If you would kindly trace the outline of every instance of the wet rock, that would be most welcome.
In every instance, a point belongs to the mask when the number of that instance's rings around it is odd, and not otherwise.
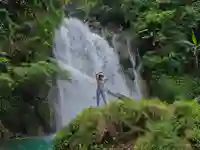
[[[1,121],[0,119],[0,139],[6,140],[13,136],[13,133],[11,132],[6,128],[4,126]]]

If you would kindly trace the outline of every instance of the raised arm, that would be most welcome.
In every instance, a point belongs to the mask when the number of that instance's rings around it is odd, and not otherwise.
[[[104,82],[107,82],[108,78],[106,78],[105,77]]]
[[[100,72],[96,73],[96,80],[98,80],[98,76],[100,73],[104,73],[103,72]]]
[[[96,77],[97,82],[98,80],[98,74],[100,73],[96,73],[95,75]]]

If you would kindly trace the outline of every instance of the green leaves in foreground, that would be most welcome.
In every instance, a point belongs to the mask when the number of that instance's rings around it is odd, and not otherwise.
[[[197,46],[198,46],[197,40],[195,35],[193,30],[192,33],[192,40],[194,45]]]
[[[55,138],[54,149],[57,150],[70,150],[89,149],[94,150],[103,149],[108,150],[109,148],[118,149],[127,149],[131,147],[137,150],[196,150],[200,148],[196,143],[200,142],[199,136],[200,130],[199,126],[200,114],[200,106],[194,101],[182,101],[169,105],[157,100],[151,100],[138,102],[131,100],[125,100],[123,101],[119,100],[114,102],[113,102],[103,108],[90,108],[85,110],[78,116],[67,126],[60,131]]]

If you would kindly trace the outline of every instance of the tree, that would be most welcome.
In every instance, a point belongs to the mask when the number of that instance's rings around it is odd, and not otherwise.
[[[199,57],[198,59],[199,55],[200,47],[200,43],[198,43],[197,39],[193,31],[192,32],[192,42],[188,41],[179,41],[184,44],[186,45],[184,46],[188,46],[185,48],[190,48],[187,50],[191,50],[193,54],[194,58],[195,56],[196,69],[199,69]]]
[[[186,85],[186,80],[188,77],[192,79],[190,83],[199,79],[199,70],[197,67],[199,54],[196,50],[200,47],[194,43],[191,45],[189,49],[178,41],[189,41],[191,44],[191,35],[195,43],[194,34],[198,35],[200,34],[196,32],[199,27],[200,10],[199,5],[200,1],[182,1],[178,0],[174,1],[142,0],[121,0],[110,2],[112,1],[96,0],[88,0],[80,6],[85,12],[88,17],[96,17],[96,20],[100,22],[104,27],[111,22],[108,22],[114,18],[114,23],[123,26],[126,24],[125,30],[131,34],[137,42],[136,45],[138,47],[144,66],[144,71],[143,76],[148,82],[151,89],[150,96],[159,96],[159,98],[169,100],[169,97],[163,96],[166,95],[170,96],[174,100],[178,98],[171,93],[163,94],[159,92],[160,90],[165,91],[166,85],[161,84],[160,80],[165,79],[162,76],[170,77],[174,83],[173,87],[180,87],[176,83],[181,79]],[[184,98],[194,98],[200,91],[193,90],[198,88],[193,84],[187,93],[193,93]],[[124,21],[119,21],[121,20],[115,16],[123,16]],[[196,38],[196,44],[199,42]]]
[[[14,132],[22,132],[26,134],[36,134],[36,132],[28,132],[29,128],[26,124],[27,120],[24,122],[26,115],[30,116],[35,122],[31,122],[37,126],[42,125],[44,129],[49,123],[44,123],[44,119],[38,111],[38,105],[41,105],[46,98],[49,88],[51,87],[56,76],[60,71],[55,62],[53,61],[52,44],[55,28],[57,28],[64,15],[62,7],[64,3],[61,0],[57,1],[32,1],[34,0],[28,1],[9,0],[0,2],[0,18],[1,22],[0,31],[0,104],[0,117],[3,123],[6,124],[9,129]],[[19,126],[10,124],[16,123],[14,117],[18,117]]]

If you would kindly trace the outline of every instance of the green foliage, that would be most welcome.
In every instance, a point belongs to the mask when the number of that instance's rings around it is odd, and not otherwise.
[[[192,40],[194,45],[197,46],[198,46],[197,40],[195,35],[193,31],[192,32]]]
[[[199,147],[198,143],[199,141],[199,116],[200,106],[194,101],[190,102],[186,101],[178,101],[170,105],[157,100],[151,100],[138,102],[131,100],[126,100],[122,101],[120,100],[109,104],[103,108],[89,108],[84,111],[67,126],[58,133],[55,138],[55,143],[54,150],[87,149],[96,150],[100,148],[103,149],[113,148],[115,149],[119,148],[123,149],[126,145],[128,143],[137,150],[161,150],[165,149],[168,150],[172,149],[181,150],[197,150]],[[111,135],[105,135],[105,128],[110,134]],[[120,147],[123,143],[124,147]]]
[[[153,93],[153,94],[158,96],[159,97],[163,100],[165,100],[171,103],[175,100],[187,99],[191,99],[198,95],[200,90],[199,88],[200,80],[197,78],[196,78],[189,76],[170,76],[162,75],[158,77],[157,76],[157,80],[155,76],[155,80],[152,85],[152,86],[155,90],[156,93]]]
[[[33,107],[36,112],[37,110],[37,104],[36,100],[45,100],[47,95],[48,89],[53,85],[56,74],[64,74],[66,80],[69,76],[68,73],[60,70],[55,62],[51,57],[53,56],[52,52],[54,32],[64,15],[63,6],[64,2],[60,0],[56,1],[51,0],[47,1],[28,0],[22,1],[15,0],[13,1],[10,0],[1,2],[0,11],[0,52],[0,92],[1,90],[0,99],[0,117],[3,123],[7,115],[14,109],[21,110],[23,115],[25,113],[23,109],[26,104],[29,108]]]
[[[124,16],[125,21],[130,23],[130,28],[127,32],[131,35],[135,37],[136,41],[139,41],[136,46],[138,47],[144,66],[144,70],[145,70],[154,77],[150,78],[152,84],[149,86],[154,86],[157,82],[157,78],[153,78],[158,76],[161,80],[162,76],[172,76],[175,83],[177,79],[178,80],[184,78],[184,76],[191,76],[188,78],[194,79],[192,82],[196,81],[196,78],[199,74],[199,42],[196,36],[200,34],[196,32],[199,27],[200,9],[199,8],[200,1],[183,1],[175,0],[177,1],[143,0],[119,0],[111,2],[103,0],[85,0],[81,8],[88,14],[88,18],[94,14],[97,14],[97,22],[99,18],[98,15],[103,18],[117,12]],[[153,89],[154,97],[158,94],[157,89]],[[168,99],[168,96],[163,98],[172,101],[177,98]],[[195,98],[200,92],[198,90],[197,95],[193,95]],[[170,91],[174,90],[171,87]],[[165,91],[165,88],[161,89]],[[186,92],[192,92],[191,90]]]

